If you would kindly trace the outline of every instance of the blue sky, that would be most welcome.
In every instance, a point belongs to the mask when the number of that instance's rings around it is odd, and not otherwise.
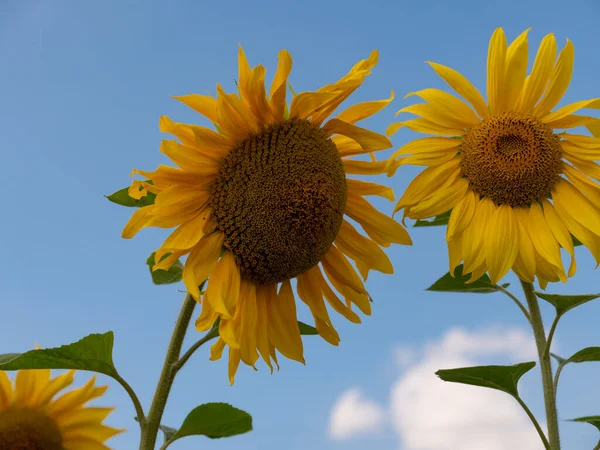
[[[0,353],[26,351],[36,342],[52,347],[77,340],[90,332],[115,331],[115,361],[120,371],[148,406],[170,333],[181,302],[183,285],[152,286],[144,261],[149,253],[163,240],[165,230],[145,230],[132,241],[119,238],[131,210],[110,204],[103,196],[127,185],[132,167],[150,170],[167,160],[158,151],[161,136],[157,125],[160,114],[181,122],[194,122],[200,119],[169,96],[214,91],[216,82],[233,91],[238,43],[243,45],[251,65],[264,64],[271,77],[281,48],[289,49],[295,62],[291,80],[296,91],[310,90],[335,80],[377,47],[381,62],[349,103],[386,97],[393,88],[398,96],[390,107],[364,124],[382,133],[393,118],[394,111],[409,103],[401,98],[408,92],[428,87],[444,87],[424,60],[451,65],[484,91],[487,45],[494,28],[503,26],[510,40],[531,26],[530,48],[535,48],[545,33],[554,32],[562,48],[567,37],[575,43],[576,55],[575,73],[564,103],[600,96],[598,51],[600,6],[595,0],[566,3],[562,0],[485,2],[470,0],[448,2],[358,1],[249,2],[69,1],[6,1],[0,2],[0,110],[2,219],[0,225],[0,299],[3,310],[0,332]],[[339,442],[329,439],[327,429],[331,408],[341,394],[354,385],[380,405],[389,405],[390,388],[402,373],[393,356],[398,346],[420,348],[425,341],[439,340],[450,327],[461,326],[470,331],[495,327],[500,330],[526,326],[514,304],[500,295],[479,296],[427,293],[423,289],[448,270],[442,229],[411,229],[415,247],[395,247],[389,252],[396,269],[395,276],[372,274],[367,285],[375,301],[373,315],[357,327],[339,318],[335,322],[343,341],[338,349],[317,338],[305,339],[306,366],[283,360],[281,371],[271,376],[265,365],[256,373],[242,366],[234,388],[228,385],[225,361],[208,362],[207,348],[197,354],[179,376],[163,422],[177,427],[190,409],[206,401],[225,401],[253,413],[255,431],[233,439],[207,442],[201,437],[180,441],[170,448],[182,450],[203,446],[216,449],[358,449],[371,445],[383,450],[404,449],[400,437],[388,421],[379,433]],[[592,365],[566,368],[559,394],[561,419],[600,413],[600,394],[595,385],[600,367]],[[588,345],[598,345],[599,302],[569,313],[558,330],[557,342],[565,356]],[[125,393],[108,379],[111,388],[101,403],[119,407],[108,422],[130,430],[109,442],[116,450],[137,448],[138,436],[133,409]],[[593,260],[585,250],[578,249],[579,273],[566,285],[551,285],[549,292],[587,293],[600,291]],[[592,427],[561,422],[565,448],[592,448],[599,437]],[[543,413],[537,371],[524,379],[525,396],[538,416]],[[393,179],[379,178],[400,194],[416,170],[402,169]],[[404,130],[392,138],[396,148],[416,135]],[[375,202],[389,213],[392,203]]]

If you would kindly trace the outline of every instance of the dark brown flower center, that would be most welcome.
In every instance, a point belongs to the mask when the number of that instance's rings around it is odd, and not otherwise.
[[[9,409],[0,412],[0,450],[63,450],[61,433],[55,422],[50,418],[39,412],[31,409]]]
[[[482,196],[490,198],[498,204],[507,204],[514,207],[529,205],[548,196],[562,173],[562,151],[558,136],[554,135],[552,128],[531,116],[513,112],[506,112],[486,119],[470,130],[464,138],[462,149],[462,174],[470,180],[471,189]]]
[[[225,234],[225,246],[232,252],[244,278],[259,284],[270,284],[293,278],[315,266],[329,249],[341,226],[347,198],[345,174],[338,151],[334,143],[326,137],[320,128],[305,120],[289,120],[271,126],[243,141],[226,156],[211,190],[211,206],[218,230]]]

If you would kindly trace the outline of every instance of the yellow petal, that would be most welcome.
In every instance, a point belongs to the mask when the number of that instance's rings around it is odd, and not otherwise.
[[[463,234],[458,233],[453,239],[448,242],[449,268],[450,274],[454,275],[455,270],[457,266],[461,263],[463,259],[462,252],[463,238],[464,238]]]
[[[14,392],[15,406],[18,408],[25,408],[35,406],[31,404],[31,399],[35,392],[35,370],[19,370],[15,378],[15,394]]]
[[[213,122],[217,122],[217,100],[213,97],[208,95],[190,94],[191,95],[177,96],[173,96],[173,98],[181,102],[207,118]]]
[[[389,165],[393,159],[401,155],[428,153],[435,153],[443,151],[456,151],[460,148],[461,142],[459,139],[453,138],[431,137],[423,138],[412,141],[404,145],[394,152],[389,159]]]
[[[484,249],[486,256],[486,263],[492,284],[495,284],[506,275],[511,268],[517,256],[519,239],[518,232],[518,224],[511,206],[505,204],[498,207],[490,219],[484,238]]]
[[[392,91],[389,99],[365,102],[354,105],[351,106],[337,115],[336,118],[345,122],[352,124],[369,117],[384,109],[394,98],[394,92]]]
[[[290,54],[285,50],[280,50],[278,57],[278,64],[272,85],[270,91],[270,104],[273,117],[275,122],[279,122],[283,121],[286,104],[286,98],[287,80],[292,68],[292,59]]]
[[[488,115],[487,105],[484,99],[477,89],[461,74],[453,69],[433,62],[427,62],[443,80],[447,83],[460,95],[466,100],[472,104],[479,116],[483,118]]]
[[[201,332],[209,330],[213,325],[219,316],[212,306],[211,302],[208,299],[206,291],[202,298],[202,308],[201,313],[195,323],[196,331]]]
[[[347,179],[346,182],[348,191],[351,195],[360,196],[366,196],[373,195],[382,197],[392,201],[394,200],[394,194],[392,188],[374,183],[361,181],[352,179]]]
[[[504,91],[504,97],[502,100],[503,110],[512,110],[520,94],[524,84],[528,65],[528,45],[527,36],[530,29],[527,29],[513,41],[507,50],[504,80],[505,86]]]
[[[577,135],[573,134],[561,133],[560,136],[562,139],[580,147],[587,149],[600,149],[600,139],[596,137],[592,137],[583,135]]]
[[[258,124],[257,120],[248,107],[240,98],[233,94],[226,94],[220,85],[217,85],[217,94],[218,108],[217,112],[219,124],[224,133],[238,141],[244,140],[249,134],[258,132]]]
[[[220,314],[225,318],[231,318],[232,314],[240,296],[241,275],[232,252],[226,250],[211,272],[206,292],[215,311]]]
[[[585,148],[566,141],[560,142],[561,147],[565,154],[569,155],[584,161],[592,161],[600,159],[600,147],[595,149]]]
[[[553,112],[546,115],[541,119],[542,122],[553,128],[558,128],[557,123],[561,123],[559,121],[565,118],[575,112],[583,108],[600,109],[600,98],[595,98],[597,99],[592,99],[580,101],[566,105]],[[562,128],[566,128],[564,125],[559,127]]]
[[[393,273],[393,267],[391,262],[383,250],[376,244],[356,231],[356,229],[347,221],[343,220],[339,233],[334,242],[337,248],[356,262],[360,261],[364,263],[370,268],[389,274]]]
[[[371,175],[383,174],[386,170],[387,161],[372,162],[356,160],[343,159],[342,164],[347,175],[348,174]]]
[[[314,266],[318,269],[314,273],[313,282],[317,282],[321,292],[335,311],[340,314],[353,323],[360,323],[361,321],[358,315],[351,310],[350,307],[343,304],[335,294],[323,276],[318,266]]]
[[[180,225],[163,243],[160,248],[156,253],[156,260],[160,262],[160,258],[167,252],[171,252],[176,249],[185,250],[191,249],[205,235],[204,230],[206,224],[209,219],[210,210],[208,208],[204,208],[194,217]],[[165,248],[165,252],[160,250]]]
[[[600,119],[590,116],[585,116],[572,114],[565,117],[556,121],[552,122],[552,128],[559,129],[564,129],[575,128],[581,126],[593,126],[600,123]]]
[[[270,346],[268,336],[268,321],[267,298],[265,294],[265,289],[262,287],[256,287],[256,305],[257,311],[256,334],[256,346],[260,355],[269,367],[272,374],[273,372],[273,367],[271,363]]]
[[[335,118],[330,120],[324,125],[322,129],[326,136],[330,136],[334,134],[340,134],[349,137],[359,143],[363,149],[370,151],[375,151],[393,147],[389,139],[382,135]]]
[[[246,101],[257,120],[263,126],[273,123],[273,119],[265,88],[265,81],[266,69],[261,65],[260,65],[251,70],[248,86],[248,97]]]
[[[38,400],[38,405],[42,406],[48,404],[53,398],[56,394],[65,388],[73,383],[75,371],[71,370],[58,376],[51,380],[49,384],[45,387]]]
[[[338,334],[331,323],[323,320],[315,316],[315,326],[319,334],[324,340],[330,344],[335,346],[339,345],[340,339]]]
[[[253,367],[259,357],[257,350],[256,332],[257,328],[258,314],[256,298],[256,288],[254,284],[246,281],[242,281],[240,297],[240,307],[242,308],[241,317],[241,328],[240,355],[243,362]]]
[[[217,232],[210,235],[202,237],[196,246],[192,250],[185,263],[182,277],[188,291],[197,301],[200,299],[199,285],[207,279],[217,263],[224,240],[224,236],[222,232]]]
[[[413,131],[421,133],[455,137],[464,135],[467,132],[461,128],[455,128],[449,127],[424,119],[413,119],[405,121],[394,123],[389,126],[386,131],[386,135],[390,136],[396,133],[400,128],[405,127]]]
[[[485,253],[483,246],[484,237],[488,224],[496,209],[494,202],[488,198],[483,199],[475,202],[475,211],[472,220],[463,233],[463,243],[462,250],[464,262],[464,268],[463,273],[470,273],[485,263]]]
[[[430,167],[439,166],[456,158],[457,150],[449,150],[451,151],[432,153],[421,153],[409,156],[401,157],[391,162],[387,172],[388,177],[393,176],[398,168],[404,165],[412,165]]]
[[[554,204],[560,207],[575,220],[598,236],[600,236],[600,210],[595,206],[579,191],[570,183],[566,180],[562,179],[555,185],[555,190],[552,194]]]
[[[464,178],[460,178],[447,188],[439,190],[434,194],[416,205],[406,209],[406,216],[412,219],[423,219],[446,213],[456,206],[464,197],[469,187],[469,181]]]
[[[570,233],[578,239],[582,244],[588,248],[594,257],[597,264],[600,264],[600,237],[596,235],[571,217],[571,215],[560,205],[555,202],[554,206],[557,213],[562,221],[568,229]]]
[[[522,280],[530,283],[534,282],[536,271],[536,254],[528,230],[528,210],[524,208],[516,208],[513,210],[516,218],[517,219],[519,239],[519,251],[514,264],[513,269],[517,276]]]
[[[208,148],[212,149],[215,153],[228,151],[232,145],[231,139],[210,129],[204,127],[179,123],[174,122],[166,116],[161,116],[159,122],[159,128],[161,132],[168,132],[179,138],[184,145],[204,150]]]
[[[286,280],[282,284],[278,295],[274,285],[270,286],[271,290],[271,294],[267,299],[268,321],[268,333],[271,343],[285,356],[290,359],[304,363],[303,352],[303,345],[298,326],[295,300],[290,281]]]
[[[166,155],[183,170],[200,175],[206,175],[217,174],[219,170],[219,159],[220,155],[216,154],[211,156],[201,153],[190,147],[186,147],[173,140],[163,140],[161,143],[160,152]]]
[[[502,106],[505,69],[507,45],[505,35],[502,28],[497,28],[494,32],[490,40],[488,52],[487,67],[487,95],[490,113],[495,114],[502,111]]]
[[[461,100],[451,94],[439,89],[429,88],[407,94],[404,98],[415,95],[421,98],[439,110],[446,117],[454,118],[455,124],[459,127],[472,127],[481,121],[470,107]]]
[[[567,39],[567,43],[560,53],[548,86],[543,98],[534,109],[534,114],[538,117],[543,117],[557,105],[565,93],[570,83],[572,75],[574,63],[574,48],[570,40]]]
[[[241,332],[241,324],[243,309],[241,304],[242,300],[241,297],[237,304],[233,318],[227,319],[222,318],[219,323],[219,335],[230,348],[240,349],[242,337]]]
[[[596,119],[596,121],[594,123],[587,125],[587,127],[594,137],[595,136],[596,138],[600,138],[600,121],[599,119]]]
[[[136,210],[132,215],[125,226],[122,232],[122,238],[128,239],[133,237],[143,228],[149,226],[152,218],[151,212],[152,212],[154,208],[151,204],[150,206],[143,207]]]
[[[455,235],[463,232],[470,223],[474,214],[476,202],[476,195],[473,191],[468,190],[463,197],[452,210],[448,223],[446,235],[446,240],[449,241],[453,239]]]
[[[241,99],[248,103],[249,93],[249,89],[250,67],[245,54],[241,45],[238,45],[238,83],[240,95]]]
[[[332,324],[326,307],[323,298],[320,279],[317,273],[318,271],[320,275],[320,270],[318,266],[315,266],[297,277],[298,280],[297,289],[300,299],[310,308],[311,312],[315,318],[319,318],[327,323]]]
[[[600,181],[600,166],[596,163],[592,161],[586,161],[578,159],[569,155],[565,155],[565,158],[569,161],[580,171],[590,177]]]
[[[212,361],[215,361],[221,359],[222,355],[224,349],[226,344],[224,340],[220,337],[210,348],[210,358],[208,358]]]
[[[176,185],[162,192],[156,197],[154,205],[154,215],[163,215],[174,216],[183,213],[185,214],[191,211],[198,211],[204,208],[208,202],[209,198],[209,191],[194,186]]]
[[[306,119],[312,115],[315,111],[336,97],[336,93],[324,92],[302,92],[293,97],[290,108],[290,118]]]
[[[534,202],[530,207],[528,219],[528,231],[535,249],[543,260],[559,269],[565,278],[563,266],[560,254],[560,250],[557,241],[548,225],[544,216],[542,208],[538,203]]]
[[[346,214],[364,227],[365,225],[376,229],[378,234],[390,243],[394,243],[406,245],[411,245],[412,241],[408,233],[404,227],[396,221],[380,212],[375,208],[366,200],[361,197],[357,197],[349,195],[347,201],[346,210]],[[366,228],[365,231],[369,233]]]
[[[589,178],[571,166],[565,165],[564,168],[564,172],[568,177],[572,184],[580,191],[595,205],[600,205],[600,185]]]
[[[234,384],[235,375],[237,372],[241,359],[240,350],[229,347],[229,351],[228,370],[228,375],[231,386]]]
[[[12,385],[11,381],[6,372],[0,370],[0,411],[6,409],[12,405],[13,399],[13,392]]]
[[[568,272],[568,276],[571,277],[575,274],[576,266],[573,241],[568,229],[557,214],[552,204],[545,198],[542,203],[545,219],[552,233],[558,242],[571,256],[571,264]]]
[[[396,116],[401,113],[408,113],[416,115],[422,119],[440,126],[453,129],[454,128],[462,130],[461,134],[464,134],[464,128],[472,126],[464,121],[446,112],[438,106],[433,104],[412,104],[397,111]]]
[[[546,88],[552,73],[556,57],[556,41],[553,34],[549,34],[543,38],[537,53],[530,76],[526,80],[520,100],[517,105],[517,110],[524,113],[530,113],[533,108],[540,98]]]

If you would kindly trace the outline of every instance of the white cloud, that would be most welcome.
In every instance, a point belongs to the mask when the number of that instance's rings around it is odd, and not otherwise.
[[[384,417],[384,409],[376,403],[370,400],[363,398],[362,394],[358,388],[351,388],[343,393],[337,400],[332,409],[330,418],[329,431],[330,437],[336,440],[344,440],[357,436],[355,435],[373,433],[381,431]]]
[[[511,360],[535,359],[536,353],[530,335],[518,329],[506,330],[496,330],[492,329],[471,333],[459,328],[453,328],[446,333],[439,342],[430,343],[426,346],[423,359],[407,369],[392,387],[390,409],[392,426],[399,436],[403,450],[484,450],[539,450],[543,448],[539,438],[528,418],[514,399],[502,392],[483,388],[443,382],[434,373],[439,369],[477,365],[482,356],[508,355]]]

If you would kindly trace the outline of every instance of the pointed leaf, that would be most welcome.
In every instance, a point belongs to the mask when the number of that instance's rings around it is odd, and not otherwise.
[[[487,274],[485,274],[473,283],[466,284],[466,282],[470,280],[471,276],[462,274],[463,266],[462,264],[455,268],[454,278],[449,272],[439,279],[431,286],[427,290],[432,291],[451,292],[489,293],[498,291],[498,289],[492,285],[491,281]],[[502,287],[506,288],[510,284],[503,284]]]
[[[138,200],[133,198],[129,196],[128,192],[129,188],[127,187],[117,191],[110,195],[105,196],[108,200],[112,202],[123,206],[132,207],[139,207],[148,206],[154,204],[156,196],[156,194],[149,192]]]
[[[413,227],[425,227],[440,226],[447,225],[450,217],[451,211],[447,212],[437,216],[431,220],[422,220],[420,219],[416,221]]]
[[[581,246],[583,245],[575,236],[571,236],[573,241],[573,244],[576,248],[577,246]]]
[[[594,362],[600,362],[600,347],[587,347],[577,352],[565,361],[563,364],[571,363]]]
[[[303,335],[318,335],[318,331],[313,327],[300,321],[298,321],[298,325],[300,330],[300,334]]]
[[[503,391],[517,397],[518,393],[517,385],[521,376],[533,368],[537,364],[534,362],[529,362],[508,366],[483,366],[469,367],[445,370],[440,370],[435,374],[445,381],[480,386]]]
[[[114,339],[112,331],[102,334],[91,334],[74,343],[56,348],[33,350],[20,354],[10,354],[0,355],[0,370],[5,371],[27,369],[71,369],[92,371],[114,377],[118,375],[113,363],[112,354]]]
[[[171,442],[184,437],[194,435],[203,435],[212,439],[234,436],[248,432],[252,430],[252,419],[249,414],[226,403],[208,403],[197,407],[190,412],[179,429],[171,438]]]
[[[153,283],[159,285],[177,283],[181,281],[183,272],[183,267],[182,263],[178,260],[173,264],[169,270],[158,270],[152,271],[152,268],[155,264],[155,251],[147,259],[146,263],[149,267]],[[161,258],[161,262],[165,258],[169,256],[172,253],[167,253]]]
[[[170,440],[178,430],[174,428],[163,425],[159,425],[159,429],[163,432],[164,436],[164,442],[166,442]],[[134,417],[135,422],[139,422],[139,421],[138,417]]]
[[[600,298],[600,294],[572,295],[566,295],[550,294],[535,292],[536,296],[552,304],[556,309],[557,315],[561,316],[570,310],[576,307],[595,299]]]
[[[585,416],[587,417],[582,417],[574,419],[569,420],[575,422],[581,422],[588,423],[594,426],[600,431],[600,416]]]

